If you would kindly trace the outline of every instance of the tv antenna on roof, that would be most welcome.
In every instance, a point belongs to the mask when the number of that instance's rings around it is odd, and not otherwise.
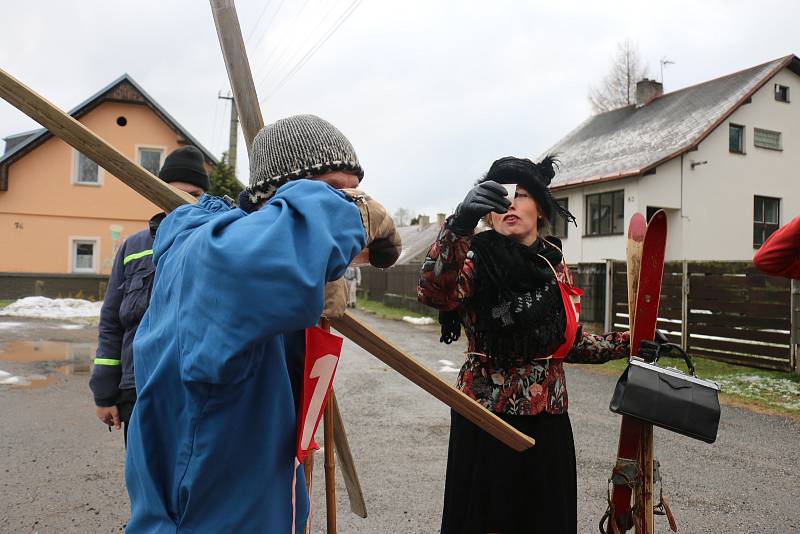
[[[660,59],[660,67],[661,79],[662,87],[664,82],[664,78],[663,73],[665,64],[666,65],[671,65],[675,64],[675,62],[668,59],[665,56]]]

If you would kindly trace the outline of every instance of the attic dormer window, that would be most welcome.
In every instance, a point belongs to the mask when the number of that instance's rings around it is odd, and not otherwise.
[[[790,103],[790,93],[789,88],[790,87],[778,84],[775,84],[775,100],[781,102]]]

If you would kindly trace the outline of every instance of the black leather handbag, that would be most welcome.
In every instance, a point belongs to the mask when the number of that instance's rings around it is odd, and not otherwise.
[[[633,357],[624,373],[617,382],[609,407],[612,412],[641,419],[656,426],[709,443],[716,441],[720,415],[720,406],[718,398],[720,387],[715,382],[698,378],[691,358],[677,346],[666,344],[661,347],[675,348],[681,353],[688,367],[689,375],[675,368],[665,368],[657,365],[659,350],[653,363],[648,363],[643,358]]]

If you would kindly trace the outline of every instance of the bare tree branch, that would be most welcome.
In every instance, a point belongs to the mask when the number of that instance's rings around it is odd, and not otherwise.
[[[612,60],[608,73],[599,84],[590,88],[588,98],[594,112],[600,113],[629,105],[635,102],[636,83],[646,77],[648,68],[644,62],[635,44],[628,38],[617,44],[617,51]]]

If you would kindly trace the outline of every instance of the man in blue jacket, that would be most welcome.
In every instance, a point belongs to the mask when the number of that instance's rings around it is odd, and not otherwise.
[[[98,346],[90,383],[96,407],[96,415],[104,424],[117,429],[124,425],[123,435],[126,443],[129,420],[136,400],[132,347],[136,331],[148,305],[153,282],[155,268],[152,259],[153,242],[157,229],[165,214],[160,212],[149,221],[149,228],[136,233],[127,238],[116,254],[101,311],[99,326]],[[204,166],[204,157],[200,150],[192,145],[174,150],[165,160],[158,177],[197,198],[209,189],[209,178]]]
[[[126,479],[132,510],[127,533],[223,532],[300,534],[305,524],[309,505],[302,467],[295,467],[298,386],[302,379],[305,328],[315,325],[322,310],[325,283],[341,277],[350,261],[369,243],[382,242],[395,260],[400,250],[394,226],[381,206],[356,190],[338,189],[356,186],[364,175],[351,144],[334,126],[316,117],[301,114],[264,127],[253,140],[250,185],[240,197],[241,208],[232,209],[219,198],[203,196],[196,205],[179,207],[162,222],[154,244],[155,284],[150,304],[134,341],[135,373],[139,397],[131,422],[126,463]]]

